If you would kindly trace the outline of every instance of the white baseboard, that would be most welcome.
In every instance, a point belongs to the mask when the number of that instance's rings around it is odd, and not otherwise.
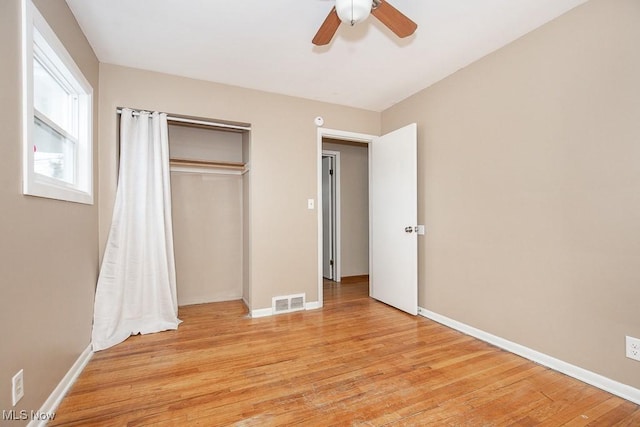
[[[272,316],[273,314],[273,310],[270,306],[269,308],[258,309],[252,310],[250,311],[250,315],[252,318],[256,318]]]
[[[305,309],[308,310],[312,310],[322,308],[322,303],[318,301],[314,301],[316,302],[307,302],[305,305]]]
[[[92,347],[90,343],[87,348],[83,351],[75,362],[50,395],[39,410],[39,414],[54,414],[57,408],[66,394],[74,383],[93,355]],[[38,427],[45,426],[47,422],[44,420],[32,420],[28,425],[28,427]]]
[[[270,308],[256,309],[250,311],[250,317],[255,318],[266,317],[274,315],[273,308],[269,307]],[[305,310],[312,310],[322,308],[322,304],[318,301],[313,302],[309,302],[305,303]]]
[[[494,335],[423,308],[419,306],[418,314],[449,327],[523,357],[601,389],[637,404],[640,404],[640,390],[569,363]]]
[[[180,307],[192,305],[205,304],[211,303],[220,302],[234,301],[242,299],[242,295],[233,295],[229,296],[201,297],[195,297],[183,298],[178,302],[178,306]]]

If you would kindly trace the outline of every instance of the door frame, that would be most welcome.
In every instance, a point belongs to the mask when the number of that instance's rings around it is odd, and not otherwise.
[[[321,160],[324,157],[331,157],[333,160],[333,186],[331,207],[333,220],[331,223],[333,226],[333,233],[331,233],[331,240],[333,244],[333,253],[334,251],[332,274],[333,272],[333,281],[340,282],[341,278],[341,202],[340,159],[340,151],[322,150]],[[319,200],[319,207],[324,210],[324,200]],[[324,251],[324,247],[321,249]]]
[[[318,308],[323,307],[323,244],[322,240],[323,236],[322,205],[322,141],[323,137],[369,144],[378,136],[368,134],[325,128],[319,127],[317,130],[317,196],[318,203],[317,216],[318,261],[317,259],[318,273],[317,272],[318,281]],[[369,174],[368,181],[371,182],[371,169],[369,166]],[[371,266],[371,251],[369,246],[369,260]],[[371,221],[369,221],[369,235],[371,235]],[[371,208],[369,205],[369,219],[371,216]],[[370,156],[368,160],[370,163]]]

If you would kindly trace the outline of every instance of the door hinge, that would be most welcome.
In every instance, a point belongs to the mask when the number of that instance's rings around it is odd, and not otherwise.
[[[334,173],[333,169],[330,169],[329,171],[329,175],[333,175]]]
[[[334,261],[332,260],[330,260],[329,263],[330,266],[333,266],[334,265]]]

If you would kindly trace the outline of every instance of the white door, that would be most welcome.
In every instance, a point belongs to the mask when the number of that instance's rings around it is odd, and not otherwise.
[[[416,316],[418,307],[417,296],[417,234],[415,228],[417,224],[417,125],[414,123],[383,136],[374,138],[370,146],[370,255],[371,259],[370,276],[370,293],[373,298]]]
[[[333,167],[333,158],[329,156],[322,156],[322,207],[323,229],[323,277],[331,280],[335,280],[334,273],[335,244],[334,237],[334,211],[333,202],[334,196]]]

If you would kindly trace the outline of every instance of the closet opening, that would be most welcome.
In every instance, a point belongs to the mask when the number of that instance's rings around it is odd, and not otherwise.
[[[250,128],[247,124],[211,123],[204,120],[170,116],[168,120],[173,226],[178,306],[242,299],[248,307],[250,300],[250,262],[249,255],[250,233],[249,221],[250,167]]]

